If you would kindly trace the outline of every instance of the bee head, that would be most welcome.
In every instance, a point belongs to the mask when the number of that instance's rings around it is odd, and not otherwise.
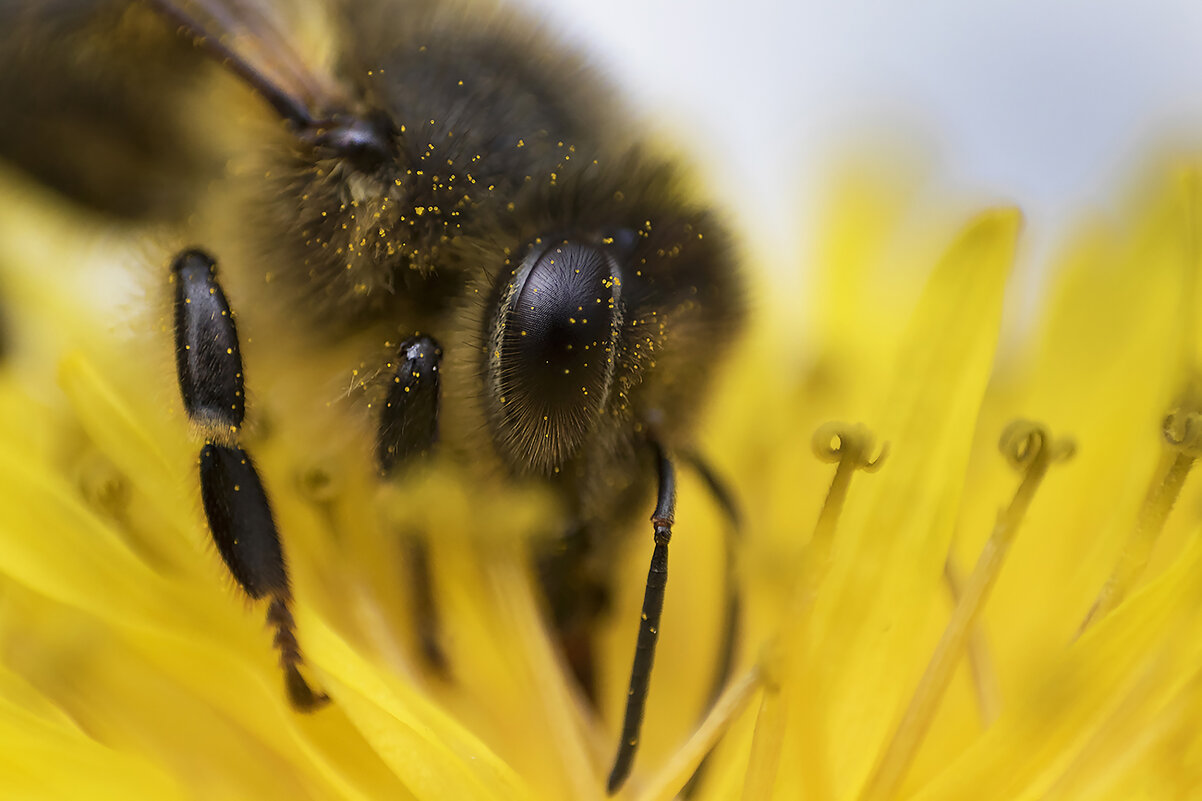
[[[570,239],[537,240],[517,266],[500,278],[493,312],[487,319],[486,391],[494,437],[503,456],[517,469],[549,473],[576,453],[605,415],[614,386],[623,326],[624,308],[620,249],[609,240],[592,242]]]

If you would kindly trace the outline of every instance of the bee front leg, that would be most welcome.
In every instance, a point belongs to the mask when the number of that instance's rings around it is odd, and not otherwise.
[[[708,703],[709,708],[717,702],[730,676],[734,661],[737,641],[740,633],[741,597],[735,570],[736,553],[742,541],[743,520],[735,494],[704,456],[694,451],[687,451],[679,455],[682,461],[699,476],[726,520],[724,543],[724,595],[722,633],[718,651],[718,660],[714,673]],[[709,763],[709,754],[699,765],[681,793],[686,800],[693,797]]]
[[[448,658],[442,644],[438,605],[435,596],[428,540],[423,536],[415,534],[407,539],[405,554],[409,568],[409,581],[416,639],[420,653],[426,664],[438,677],[445,679],[450,678],[450,668]]]
[[[400,467],[416,458],[429,453],[437,442],[440,393],[439,371],[443,350],[433,338],[419,334],[400,343],[395,362],[396,367],[378,421],[376,448],[376,463],[381,477],[389,477]]]
[[[395,369],[379,416],[376,443],[376,466],[381,477],[389,477],[408,464],[432,451],[439,437],[440,380],[439,371],[443,352],[437,341],[428,336],[416,334],[400,344],[394,361]],[[421,652],[428,666],[443,678],[449,674],[448,661],[439,638],[438,610],[435,604],[428,543],[419,533],[407,537],[407,557],[415,627]]]
[[[191,250],[182,253],[173,261],[171,279],[175,288],[175,345],[178,380],[187,416],[205,441],[198,460],[202,501],[210,531],[222,559],[241,588],[254,600],[270,598],[267,620],[275,629],[274,645],[279,651],[289,700],[300,711],[312,711],[328,702],[328,695],[313,690],[298,670],[303,661],[294,631],[295,625],[289,606],[291,595],[283,549],[265,489],[250,456],[236,443],[245,412],[242,360],[232,311],[218,281],[215,261],[203,252]]]
[[[694,451],[687,451],[681,455],[681,460],[699,476],[720,510],[727,523],[724,539],[724,594],[722,632],[718,653],[718,661],[715,671],[709,699],[711,705],[716,702],[730,676],[734,660],[736,643],[740,633],[741,598],[735,572],[736,552],[741,546],[743,527],[742,516],[735,495],[725,481],[701,454]]]
[[[596,662],[594,652],[594,636],[598,620],[612,607],[612,563],[599,555],[595,524],[578,523],[570,524],[555,540],[554,544],[536,553],[535,564],[537,573],[562,653],[584,695],[595,707],[597,698]]]

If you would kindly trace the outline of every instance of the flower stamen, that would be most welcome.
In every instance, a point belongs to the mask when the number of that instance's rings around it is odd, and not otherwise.
[[[653,777],[639,797],[640,801],[668,801],[676,797],[686,785],[701,763],[712,750],[734,721],[748,706],[755,692],[765,685],[764,674],[759,665],[753,665],[739,678],[731,683],[715,702],[702,722],[681,748],[677,749],[671,758]]]
[[[1042,425],[1020,420],[1008,424],[998,445],[1003,457],[1022,474],[1022,479],[1009,506],[1001,512],[970,576],[940,640],[892,738],[882,753],[860,796],[861,801],[883,801],[895,795],[906,775],[928,730],[965,648],[966,642],[999,574],[1010,546],[1037,490],[1052,462],[1072,456],[1073,446],[1069,441],[1054,441]]]
[[[776,638],[766,643],[760,657],[761,677],[764,687],[753,730],[748,766],[744,779],[743,800],[770,798],[777,776],[777,767],[780,761],[787,719],[786,699],[782,698],[781,667],[783,660],[780,639]]]
[[[988,728],[997,718],[1000,711],[1000,690],[997,677],[984,633],[979,626],[974,625],[970,631],[967,646],[967,653],[979,718],[983,728]],[[944,581],[953,604],[958,604],[963,594],[964,578],[949,554],[944,567]]]
[[[1110,575],[1077,631],[1078,638],[1093,622],[1101,619],[1122,602],[1143,573],[1149,561],[1156,542],[1183,488],[1193,464],[1202,453],[1202,413],[1191,410],[1194,405],[1186,401],[1184,407],[1164,417],[1162,433],[1167,448],[1154,474],[1140,509],[1135,527]]]
[[[804,550],[798,580],[792,590],[784,620],[793,622],[797,629],[786,638],[779,633],[765,645],[762,658],[768,679],[757,714],[743,796],[747,800],[769,798],[776,778],[787,718],[788,700],[785,696],[788,691],[779,680],[781,664],[787,669],[799,660],[799,644],[806,642],[805,632],[817,593],[829,570],[835,529],[842,512],[852,476],[857,469],[872,473],[879,470],[888,453],[888,443],[883,444],[874,456],[875,441],[871,431],[861,424],[829,422],[816,429],[812,438],[812,449],[816,457],[825,462],[838,464],[812,535]]]
[[[874,441],[870,431],[861,424],[847,424],[839,422],[829,422],[816,429],[812,439],[812,449],[816,457],[822,461],[837,464],[836,471],[804,557],[804,568],[826,570],[834,528],[841,513],[852,475],[858,469],[871,473],[878,471],[888,453],[888,443],[883,444],[875,456],[871,455],[874,448]],[[822,575],[812,576],[803,571],[798,586],[804,589],[808,579],[821,580]],[[810,584],[810,589],[816,588],[816,582]]]

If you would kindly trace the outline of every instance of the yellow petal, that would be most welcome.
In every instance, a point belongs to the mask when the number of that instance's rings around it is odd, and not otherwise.
[[[298,617],[311,658],[333,698],[383,758],[419,799],[457,798],[466,801],[496,799],[511,801],[533,798],[529,790],[515,773],[469,732],[410,685],[386,677],[364,662],[331,628],[301,607]]]
[[[1011,267],[1020,219],[1016,211],[998,210],[980,216],[968,225],[933,273],[903,341],[892,388],[886,395],[878,436],[890,441],[890,458],[877,477],[853,486],[826,585],[820,590],[808,653],[811,669],[804,674],[792,718],[815,737],[830,767],[831,790],[839,797],[858,785],[871,765],[877,746],[894,724],[937,636],[926,622],[940,582],[981,401],[991,372],[1007,275]],[[777,797],[786,797],[781,788],[803,786],[815,776],[782,776]]]

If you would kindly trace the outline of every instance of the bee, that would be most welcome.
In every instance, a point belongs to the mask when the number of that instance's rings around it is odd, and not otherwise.
[[[621,739],[608,785],[612,793],[623,783],[634,759],[658,633],[674,514],[677,461],[696,467],[733,518],[733,500],[689,443],[709,383],[745,318],[743,281],[720,217],[682,191],[683,171],[641,142],[619,100],[571,49],[526,17],[490,5],[410,0],[277,4],[254,0],[49,0],[33,8],[1,3],[0,156],[54,190],[108,219],[204,231],[197,248],[181,252],[172,263],[178,380],[186,411],[201,439],[199,484],[212,536],[230,572],[252,599],[267,598],[290,698],[299,709],[315,709],[328,699],[302,677],[283,550],[265,485],[240,437],[246,403],[238,335],[223,283],[227,275],[271,282],[271,297],[243,314],[274,314],[280,334],[318,349],[360,342],[398,342],[370,373],[379,377],[370,450],[382,481],[403,481],[406,468],[440,450],[476,472],[540,485],[557,500],[565,534],[559,547],[537,556],[550,614],[570,663],[591,692],[589,635],[608,603],[618,536],[631,516],[651,512],[653,551]]]

